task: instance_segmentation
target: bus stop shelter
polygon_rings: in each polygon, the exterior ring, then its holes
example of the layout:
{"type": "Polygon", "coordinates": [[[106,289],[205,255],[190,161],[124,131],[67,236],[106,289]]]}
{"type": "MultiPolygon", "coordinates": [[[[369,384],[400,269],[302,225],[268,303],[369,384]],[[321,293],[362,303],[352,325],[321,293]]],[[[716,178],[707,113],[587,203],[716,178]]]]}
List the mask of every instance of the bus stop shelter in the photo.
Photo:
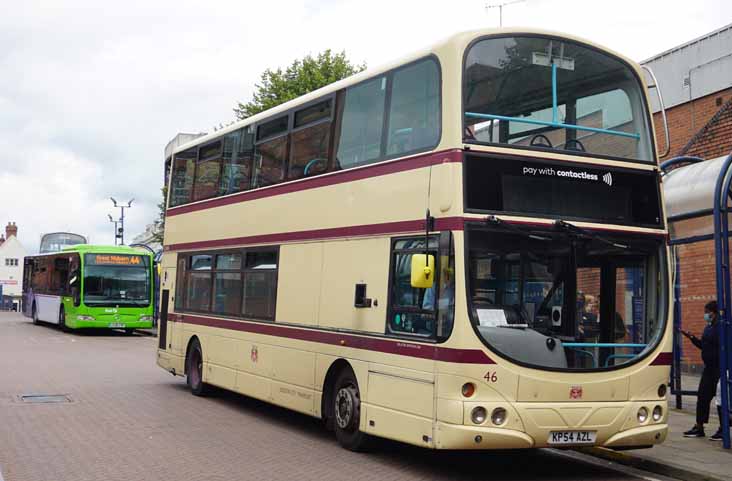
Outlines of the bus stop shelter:
{"type": "Polygon", "coordinates": [[[730,274],[730,218],[732,214],[732,154],[707,161],[696,157],[678,157],[662,163],[664,199],[667,211],[670,241],[673,251],[674,281],[674,351],[671,382],[672,394],[676,394],[676,404],[680,407],[682,394],[695,395],[695,391],[682,390],[680,368],[681,364],[682,342],[679,330],[682,324],[681,293],[681,273],[683,256],[677,255],[679,246],[713,240],[714,279],[710,279],[710,286],[713,285],[720,312],[720,374],[722,415],[721,422],[724,448],[730,449],[730,431],[729,427],[731,383],[730,371],[732,367],[732,295],[730,274]]]}

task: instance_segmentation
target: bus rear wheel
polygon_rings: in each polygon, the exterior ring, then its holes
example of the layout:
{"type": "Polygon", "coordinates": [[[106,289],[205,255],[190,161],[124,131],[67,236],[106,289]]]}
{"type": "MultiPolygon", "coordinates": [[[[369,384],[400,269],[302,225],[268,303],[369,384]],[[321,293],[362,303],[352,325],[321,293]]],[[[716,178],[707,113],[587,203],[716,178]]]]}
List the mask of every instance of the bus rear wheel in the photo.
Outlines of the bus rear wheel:
{"type": "Polygon", "coordinates": [[[341,446],[352,451],[363,451],[367,449],[371,439],[369,435],[360,431],[360,393],[354,373],[349,369],[345,369],[339,375],[334,387],[334,396],[333,415],[336,438],[341,446]]]}
{"type": "Polygon", "coordinates": [[[197,396],[205,396],[209,390],[209,386],[203,382],[203,360],[202,351],[200,343],[197,339],[194,339],[190,346],[186,360],[186,365],[187,383],[192,393],[197,396]]]}

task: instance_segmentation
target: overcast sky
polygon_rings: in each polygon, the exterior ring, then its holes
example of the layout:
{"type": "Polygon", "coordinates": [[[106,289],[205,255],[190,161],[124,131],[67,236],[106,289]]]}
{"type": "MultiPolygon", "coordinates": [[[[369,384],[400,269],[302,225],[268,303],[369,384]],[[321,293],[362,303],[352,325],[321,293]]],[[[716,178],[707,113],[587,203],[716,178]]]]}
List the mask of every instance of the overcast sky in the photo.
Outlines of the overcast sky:
{"type": "MultiPolygon", "coordinates": [[[[112,244],[112,227],[106,215],[118,216],[108,197],[123,201],[136,198],[126,217],[128,240],[155,219],[160,198],[164,146],[176,133],[210,131],[214,126],[232,120],[236,100],[249,100],[253,86],[265,68],[283,66],[301,56],[328,48],[345,51],[352,60],[374,66],[462,30],[498,26],[498,10],[484,8],[499,1],[454,0],[450,1],[345,0],[245,2],[139,1],[0,1],[0,200],[0,227],[12,220],[18,224],[20,239],[31,253],[36,252],[42,232],[65,230],[85,234],[95,243],[112,244]]],[[[503,26],[530,26],[567,32],[601,43],[639,61],[732,22],[732,4],[729,0],[657,1],[530,0],[503,8],[503,26]]]]}

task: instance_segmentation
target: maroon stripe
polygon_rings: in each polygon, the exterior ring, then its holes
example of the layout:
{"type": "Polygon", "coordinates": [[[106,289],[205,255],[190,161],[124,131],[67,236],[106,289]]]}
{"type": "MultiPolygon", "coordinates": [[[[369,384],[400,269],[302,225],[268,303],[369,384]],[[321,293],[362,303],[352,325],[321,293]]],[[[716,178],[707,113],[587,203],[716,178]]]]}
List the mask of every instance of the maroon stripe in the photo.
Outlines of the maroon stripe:
{"type": "Polygon", "coordinates": [[[670,366],[672,363],[673,356],[671,352],[660,352],[656,357],[650,364],[651,365],[670,366]]]}
{"type": "MultiPolygon", "coordinates": [[[[312,240],[318,240],[332,238],[392,234],[423,231],[425,227],[425,220],[416,220],[389,222],[377,224],[357,225],[353,226],[267,234],[181,243],[165,246],[165,251],[211,248],[219,248],[232,246],[312,240]]],[[[448,217],[435,220],[435,230],[463,230],[463,217],[448,217]]]]}
{"type": "Polygon", "coordinates": [[[243,192],[225,197],[211,199],[194,204],[180,206],[167,209],[166,216],[172,216],[227,205],[295,192],[344,183],[406,171],[446,162],[462,162],[461,150],[448,150],[409,158],[396,160],[365,167],[335,172],[328,175],[288,182],[270,187],[262,188],[243,192]]]}
{"type": "Polygon", "coordinates": [[[331,345],[337,345],[352,348],[425,359],[432,359],[447,362],[467,364],[494,364],[496,363],[481,350],[477,349],[458,349],[403,341],[353,335],[313,329],[305,329],[253,322],[204,317],[185,314],[178,316],[186,323],[204,326],[259,334],[331,345]]]}

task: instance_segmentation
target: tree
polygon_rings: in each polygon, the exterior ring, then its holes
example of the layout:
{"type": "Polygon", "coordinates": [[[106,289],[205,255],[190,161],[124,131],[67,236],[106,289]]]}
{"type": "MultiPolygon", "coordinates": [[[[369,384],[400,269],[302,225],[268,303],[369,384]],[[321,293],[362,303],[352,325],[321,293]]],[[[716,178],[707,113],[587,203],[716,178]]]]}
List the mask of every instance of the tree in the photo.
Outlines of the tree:
{"type": "Polygon", "coordinates": [[[239,102],[234,111],[238,119],[244,119],[320,88],[334,82],[359,72],[366,68],[366,64],[354,65],[348,60],[344,52],[333,54],[329,48],[315,57],[308,55],[295,61],[283,71],[280,67],[275,70],[267,69],[262,73],[259,83],[255,85],[255,91],[250,102],[244,103],[239,102]]]}
{"type": "Polygon", "coordinates": [[[163,244],[164,231],[165,227],[165,216],[167,193],[167,185],[164,185],[161,189],[162,197],[162,201],[158,204],[159,212],[158,218],[155,222],[155,226],[153,238],[153,241],[158,243],[163,244]]]}

